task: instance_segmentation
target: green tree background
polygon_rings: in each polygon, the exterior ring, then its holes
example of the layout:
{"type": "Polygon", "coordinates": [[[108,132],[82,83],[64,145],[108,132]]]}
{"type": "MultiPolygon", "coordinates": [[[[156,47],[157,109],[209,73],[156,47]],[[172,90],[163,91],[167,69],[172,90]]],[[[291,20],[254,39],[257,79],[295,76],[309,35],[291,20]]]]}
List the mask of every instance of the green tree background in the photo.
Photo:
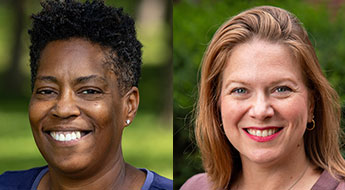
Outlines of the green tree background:
{"type": "Polygon", "coordinates": [[[178,189],[188,178],[197,173],[203,172],[199,153],[195,143],[193,131],[194,127],[194,120],[193,111],[197,96],[198,90],[197,86],[199,67],[203,54],[208,44],[216,30],[223,22],[242,11],[256,6],[265,5],[271,5],[283,8],[295,14],[304,25],[314,46],[321,65],[326,76],[340,95],[342,104],[344,107],[345,95],[345,7],[344,1],[334,0],[326,0],[322,1],[314,0],[303,1],[295,0],[274,1],[272,0],[244,0],[240,1],[202,0],[182,0],[174,2],[173,13],[173,29],[174,33],[173,44],[174,96],[174,189],[178,189]]]}
{"type": "MultiPolygon", "coordinates": [[[[123,139],[123,152],[127,161],[137,167],[151,169],[164,176],[173,178],[173,149],[172,116],[172,2],[168,0],[105,0],[107,5],[121,7],[136,20],[136,26],[138,38],[143,44],[143,70],[139,87],[141,99],[138,113],[131,126],[125,129],[123,139]]],[[[27,109],[30,97],[30,82],[29,53],[28,48],[30,43],[27,31],[31,24],[30,15],[37,12],[41,9],[39,0],[0,0],[0,7],[0,174],[7,170],[15,170],[26,169],[46,164],[35,145],[29,123],[27,109]]]]}

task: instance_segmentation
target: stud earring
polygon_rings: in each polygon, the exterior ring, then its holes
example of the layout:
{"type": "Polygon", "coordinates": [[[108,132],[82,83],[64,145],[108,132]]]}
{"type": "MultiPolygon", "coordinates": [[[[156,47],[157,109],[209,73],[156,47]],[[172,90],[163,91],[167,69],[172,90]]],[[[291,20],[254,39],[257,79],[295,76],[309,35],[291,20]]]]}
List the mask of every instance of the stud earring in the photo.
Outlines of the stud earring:
{"type": "Polygon", "coordinates": [[[126,120],[126,124],[129,125],[130,124],[130,120],[128,120],[130,119],[126,120]]]}

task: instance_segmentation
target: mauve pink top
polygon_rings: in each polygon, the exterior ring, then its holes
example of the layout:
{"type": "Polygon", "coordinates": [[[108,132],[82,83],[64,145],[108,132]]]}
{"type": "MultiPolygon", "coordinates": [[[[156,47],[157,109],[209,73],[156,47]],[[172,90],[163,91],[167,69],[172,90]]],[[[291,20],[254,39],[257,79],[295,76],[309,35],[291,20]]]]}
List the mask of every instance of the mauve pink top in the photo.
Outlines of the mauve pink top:
{"type": "MultiPolygon", "coordinates": [[[[345,190],[345,181],[339,181],[334,178],[325,170],[324,170],[321,175],[320,177],[310,190],[345,190]]],[[[211,190],[211,183],[208,179],[206,173],[202,173],[200,174],[195,175],[186,181],[180,189],[181,190],[211,190]]]]}

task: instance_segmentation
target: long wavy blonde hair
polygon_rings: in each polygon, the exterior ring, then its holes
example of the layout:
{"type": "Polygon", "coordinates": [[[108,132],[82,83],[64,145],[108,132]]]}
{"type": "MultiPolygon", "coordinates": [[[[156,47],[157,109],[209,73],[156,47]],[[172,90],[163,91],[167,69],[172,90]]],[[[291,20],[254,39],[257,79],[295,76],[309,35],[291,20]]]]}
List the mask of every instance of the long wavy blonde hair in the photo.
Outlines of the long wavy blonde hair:
{"type": "Polygon", "coordinates": [[[345,176],[345,162],[340,152],[340,148],[339,137],[341,133],[340,124],[340,119],[341,115],[338,95],[329,83],[323,74],[313,47],[309,39],[306,31],[298,19],[294,15],[283,9],[269,6],[262,6],[250,9],[243,12],[225,22],[217,31],[214,35],[203,57],[199,90],[199,97],[196,112],[196,126],[195,131],[197,143],[200,149],[204,168],[209,177],[212,182],[215,189],[223,189],[228,188],[237,175],[241,170],[241,163],[238,151],[231,145],[227,138],[221,125],[221,116],[218,102],[220,95],[222,83],[221,77],[232,50],[236,45],[244,43],[254,38],[256,38],[270,42],[279,43],[286,46],[291,50],[301,66],[303,75],[307,86],[314,98],[315,106],[314,113],[316,125],[315,129],[304,134],[304,139],[306,154],[309,160],[321,169],[327,170],[334,176],[341,178],[345,176]]]}

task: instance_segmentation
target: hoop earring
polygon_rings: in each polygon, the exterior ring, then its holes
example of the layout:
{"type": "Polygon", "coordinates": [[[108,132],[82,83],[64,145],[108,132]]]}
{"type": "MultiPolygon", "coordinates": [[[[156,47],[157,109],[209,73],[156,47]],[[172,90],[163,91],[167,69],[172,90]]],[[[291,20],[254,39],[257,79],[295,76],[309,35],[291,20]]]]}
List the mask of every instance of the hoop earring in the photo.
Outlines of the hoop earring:
{"type": "Polygon", "coordinates": [[[313,126],[310,128],[309,129],[307,125],[306,129],[310,131],[314,129],[315,127],[315,122],[313,118],[312,120],[313,126]]]}

